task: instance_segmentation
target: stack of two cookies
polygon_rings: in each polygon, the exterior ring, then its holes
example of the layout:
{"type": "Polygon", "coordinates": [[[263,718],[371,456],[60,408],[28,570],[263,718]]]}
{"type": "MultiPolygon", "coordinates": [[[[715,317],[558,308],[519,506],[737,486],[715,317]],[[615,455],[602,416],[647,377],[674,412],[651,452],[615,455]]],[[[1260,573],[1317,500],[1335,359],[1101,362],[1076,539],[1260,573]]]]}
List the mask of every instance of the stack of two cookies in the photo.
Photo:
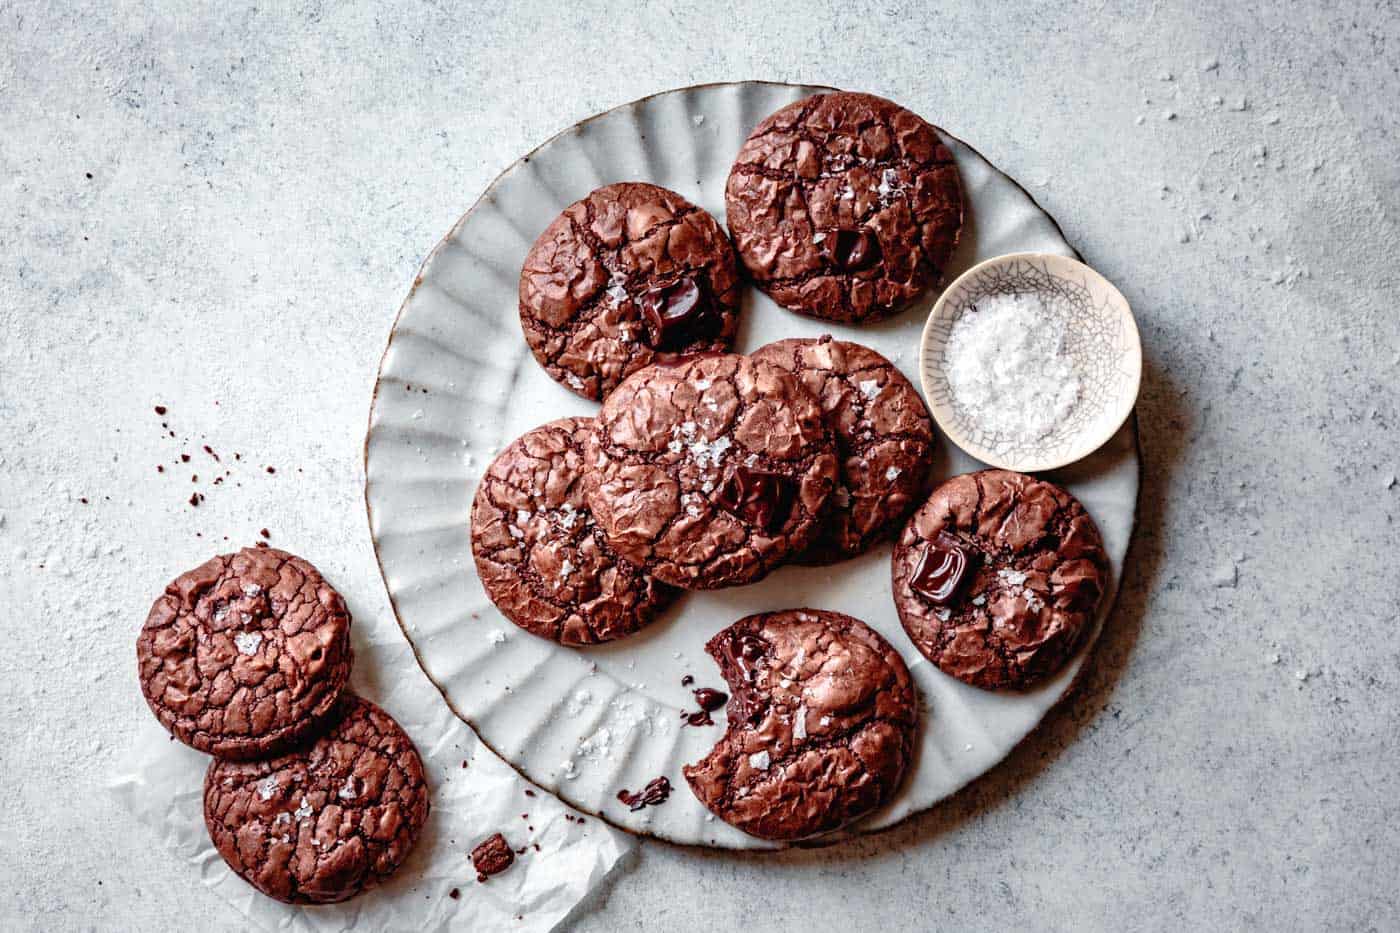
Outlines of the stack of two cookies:
{"type": "Polygon", "coordinates": [[[143,693],[153,713],[175,738],[214,757],[204,781],[204,816],[212,842],[232,869],[263,893],[288,903],[328,903],[344,900],[378,883],[397,868],[417,841],[429,811],[429,797],[421,759],[408,736],[387,713],[346,689],[354,656],[350,642],[351,619],[344,600],[309,562],[275,548],[251,548],[217,557],[175,579],[154,603],[137,641],[138,670],[143,693]]]}

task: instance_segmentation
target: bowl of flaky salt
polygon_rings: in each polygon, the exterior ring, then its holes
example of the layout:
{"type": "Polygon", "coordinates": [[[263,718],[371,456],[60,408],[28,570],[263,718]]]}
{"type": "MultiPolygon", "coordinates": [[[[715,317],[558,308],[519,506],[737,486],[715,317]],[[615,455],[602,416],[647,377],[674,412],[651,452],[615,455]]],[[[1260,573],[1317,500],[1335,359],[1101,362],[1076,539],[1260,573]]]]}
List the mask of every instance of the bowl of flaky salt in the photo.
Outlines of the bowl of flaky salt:
{"type": "Polygon", "coordinates": [[[1134,407],[1141,379],[1142,357],[1139,334],[1128,302],[1106,278],[1075,259],[1053,254],[1020,253],[991,258],[971,268],[948,286],[933,308],[922,334],[920,369],[922,387],[932,413],[942,431],[966,453],[993,466],[1025,472],[1049,470],[1077,461],[1102,446],[1122,425],[1134,407]]]}

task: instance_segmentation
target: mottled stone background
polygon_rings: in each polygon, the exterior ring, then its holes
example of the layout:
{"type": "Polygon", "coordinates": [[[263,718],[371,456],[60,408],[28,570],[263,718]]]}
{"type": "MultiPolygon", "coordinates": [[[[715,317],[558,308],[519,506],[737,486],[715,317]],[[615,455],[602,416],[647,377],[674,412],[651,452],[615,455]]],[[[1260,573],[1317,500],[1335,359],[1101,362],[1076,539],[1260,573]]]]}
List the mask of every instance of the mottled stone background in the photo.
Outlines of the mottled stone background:
{"type": "Polygon", "coordinates": [[[831,851],[736,857],[644,843],[637,861],[577,913],[578,929],[1174,929],[1345,930],[1400,927],[1395,868],[1400,861],[1400,571],[1400,485],[1400,329],[1396,190],[1400,180],[1400,15],[1391,3],[1227,3],[994,4],[561,2],[345,4],[0,2],[0,763],[0,927],[34,929],[238,929],[237,919],[99,789],[144,711],[133,674],[133,631],[167,578],[259,530],[318,563],[363,618],[388,612],[363,519],[359,454],[373,375],[393,314],[424,255],[498,170],[555,131],[594,112],[667,87],[748,77],[830,84],[888,94],[964,137],[1032,190],[1089,260],[1121,287],[1137,312],[1148,360],[1139,410],[1146,458],[1141,517],[1124,591],[1084,688],[1006,763],[950,804],[885,834],[831,851]],[[232,475],[216,487],[205,443],[232,475]]]}

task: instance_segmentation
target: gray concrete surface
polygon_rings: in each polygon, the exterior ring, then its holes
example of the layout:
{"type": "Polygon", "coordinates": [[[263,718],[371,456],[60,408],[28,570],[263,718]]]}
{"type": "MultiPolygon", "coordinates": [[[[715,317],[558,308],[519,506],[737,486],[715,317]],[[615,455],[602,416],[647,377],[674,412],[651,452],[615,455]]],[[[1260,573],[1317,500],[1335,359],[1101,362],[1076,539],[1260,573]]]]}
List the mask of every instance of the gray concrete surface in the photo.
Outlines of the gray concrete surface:
{"type": "Polygon", "coordinates": [[[750,77],[832,84],[889,94],[963,136],[1028,186],[1092,263],[1118,284],[1136,308],[1149,362],[1139,409],[1146,459],[1141,518],[1124,592],[1083,689],[1004,765],[947,806],[883,835],[834,850],[752,858],[643,844],[636,862],[575,914],[576,929],[1364,930],[1400,928],[1397,715],[1400,711],[1399,573],[1400,439],[1397,189],[1400,184],[1400,17],[1392,3],[1224,4],[1211,13],[1185,2],[1071,5],[716,3],[553,2],[388,5],[0,2],[0,749],[6,804],[0,811],[0,927],[38,930],[238,928],[235,918],[98,790],[144,711],[132,675],[132,636],[153,594],[170,575],[261,529],[322,565],[361,616],[388,612],[363,520],[359,453],[372,375],[393,314],[423,256],[496,172],[557,129],[604,108],[670,86],[750,77]],[[232,475],[215,488],[206,443],[220,453],[232,475]]]}

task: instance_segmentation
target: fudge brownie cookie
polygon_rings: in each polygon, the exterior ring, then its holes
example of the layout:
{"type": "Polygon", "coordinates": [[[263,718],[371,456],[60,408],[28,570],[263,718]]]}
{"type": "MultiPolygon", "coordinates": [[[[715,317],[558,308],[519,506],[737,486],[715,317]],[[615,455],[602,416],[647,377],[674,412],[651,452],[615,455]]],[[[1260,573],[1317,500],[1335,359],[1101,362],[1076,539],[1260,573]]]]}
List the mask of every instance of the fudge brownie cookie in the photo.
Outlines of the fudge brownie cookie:
{"type": "Polygon", "coordinates": [[[839,472],[834,445],[818,404],[794,376],[774,364],[728,353],[685,358],[669,365],[649,367],[632,375],[605,401],[587,445],[587,500],[610,545],[621,555],[664,582],[691,589],[709,589],[750,583],[811,543],[839,472]]]}
{"type": "Polygon", "coordinates": [[[897,368],[877,352],[858,344],[823,337],[819,339],[785,339],[770,344],[750,354],[756,359],[768,360],[795,374],[819,402],[837,444],[842,474],[820,534],[796,562],[814,564],[829,563],[858,555],[879,540],[893,536],[904,518],[927,495],[934,438],[931,420],[921,396],[897,368]]]}
{"type": "Polygon", "coordinates": [[[287,903],[330,903],[343,901],[377,884],[393,872],[412,850],[429,813],[429,796],[421,760],[409,737],[389,715],[365,699],[345,694],[328,732],[308,745],[275,759],[249,762],[215,761],[207,771],[204,787],[204,819],[212,842],[231,868],[264,894],[287,903]]]}
{"type": "Polygon", "coordinates": [[[471,541],[478,574],[490,599],[513,623],[541,637],[570,645],[588,645],[622,637],[644,626],[677,595],[674,589],[651,579],[616,555],[597,526],[585,501],[583,485],[583,448],[593,423],[593,418],[565,418],[533,429],[507,446],[488,468],[478,488],[472,508],[471,541]]]}
{"type": "Polygon", "coordinates": [[[838,613],[807,609],[750,615],[720,632],[706,644],[731,689],[727,732],[705,759],[682,770],[697,798],[717,816],[749,834],[767,839],[794,840],[838,829],[887,802],[899,786],[911,758],[917,722],[917,702],[909,672],[900,656],[880,635],[856,619],[838,613]]]}
{"type": "Polygon", "coordinates": [[[782,108],[759,124],[739,152],[725,188],[728,224],[741,258],[755,282],[778,303],[797,312],[834,321],[858,323],[887,317],[919,295],[929,283],[940,279],[955,246],[964,213],[959,178],[953,158],[931,125],[890,101],[867,94],[840,92],[811,97],[782,108]]]}
{"type": "Polygon", "coordinates": [[[351,670],[350,617],[343,599],[308,561],[274,548],[246,548],[235,554],[219,556],[172,581],[151,609],[137,640],[138,673],[146,700],[159,721],[179,739],[200,751],[230,759],[259,758],[282,751],[314,731],[335,705],[351,670]]]}
{"type": "Polygon", "coordinates": [[[739,307],[737,266],[730,242],[715,218],[670,190],[644,183],[619,183],[600,188],[569,207],[542,232],[524,261],[519,288],[519,311],[526,342],[551,377],[584,397],[601,401],[627,375],[655,361],[678,354],[729,349],[737,327],[739,307]]]}
{"type": "Polygon", "coordinates": [[[1090,626],[1108,583],[1109,562],[1096,526],[1081,504],[1063,489],[1030,476],[1002,470],[987,470],[952,478],[938,487],[902,530],[893,555],[892,582],[894,600],[904,628],[920,652],[947,674],[982,688],[1024,688],[1057,671],[1071,655],[1090,626]]]}

